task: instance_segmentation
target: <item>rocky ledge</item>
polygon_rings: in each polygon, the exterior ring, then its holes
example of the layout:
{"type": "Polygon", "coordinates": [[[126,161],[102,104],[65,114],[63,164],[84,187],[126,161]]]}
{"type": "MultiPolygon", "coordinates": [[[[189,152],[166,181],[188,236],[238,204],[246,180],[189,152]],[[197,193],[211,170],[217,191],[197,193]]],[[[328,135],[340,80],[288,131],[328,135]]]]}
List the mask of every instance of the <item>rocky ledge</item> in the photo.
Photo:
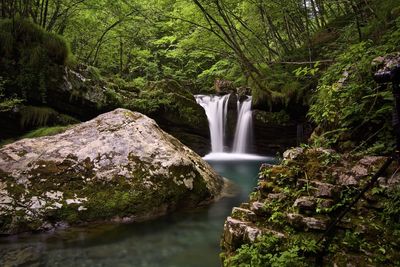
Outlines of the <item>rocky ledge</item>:
{"type": "Polygon", "coordinates": [[[24,139],[6,146],[0,149],[0,234],[13,234],[26,231],[46,230],[59,226],[101,220],[136,221],[155,217],[181,207],[189,207],[213,201],[220,193],[223,187],[223,179],[199,156],[170,135],[162,131],[153,120],[141,114],[123,109],[117,109],[111,112],[103,114],[90,121],[73,126],[66,131],[58,135],[33,139],[24,139]]]}
{"type": "Polygon", "coordinates": [[[249,202],[234,208],[224,225],[224,232],[221,243],[224,266],[390,266],[400,266],[400,256],[397,251],[400,247],[400,210],[399,206],[400,192],[399,186],[400,175],[395,172],[397,164],[390,167],[386,177],[381,177],[375,187],[370,190],[344,218],[337,228],[334,236],[325,243],[318,243],[329,225],[356,195],[385,160],[386,157],[341,155],[332,150],[316,148],[295,148],[285,152],[281,165],[262,165],[257,188],[251,193],[249,202]]]}

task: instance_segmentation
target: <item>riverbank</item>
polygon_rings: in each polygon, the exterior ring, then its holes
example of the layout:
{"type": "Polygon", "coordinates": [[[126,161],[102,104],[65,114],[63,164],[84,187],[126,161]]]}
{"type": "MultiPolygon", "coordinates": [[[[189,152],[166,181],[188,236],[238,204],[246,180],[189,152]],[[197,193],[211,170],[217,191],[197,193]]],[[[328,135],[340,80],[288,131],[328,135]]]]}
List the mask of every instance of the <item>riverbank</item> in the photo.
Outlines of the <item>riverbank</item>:
{"type": "Polygon", "coordinates": [[[295,148],[285,152],[283,161],[278,165],[263,165],[260,171],[257,189],[251,193],[248,201],[235,208],[225,222],[224,231],[221,243],[224,266],[238,266],[242,264],[254,266],[314,266],[319,259],[324,264],[332,264],[338,266],[398,266],[400,262],[398,252],[399,246],[398,241],[400,232],[399,211],[398,207],[400,176],[394,172],[397,168],[394,163],[388,170],[385,177],[381,177],[378,182],[357,204],[344,218],[338,226],[334,236],[324,247],[318,242],[323,236],[329,225],[340,212],[355,196],[385,160],[385,157],[366,156],[360,157],[337,153],[333,150],[310,148],[295,148]]]}

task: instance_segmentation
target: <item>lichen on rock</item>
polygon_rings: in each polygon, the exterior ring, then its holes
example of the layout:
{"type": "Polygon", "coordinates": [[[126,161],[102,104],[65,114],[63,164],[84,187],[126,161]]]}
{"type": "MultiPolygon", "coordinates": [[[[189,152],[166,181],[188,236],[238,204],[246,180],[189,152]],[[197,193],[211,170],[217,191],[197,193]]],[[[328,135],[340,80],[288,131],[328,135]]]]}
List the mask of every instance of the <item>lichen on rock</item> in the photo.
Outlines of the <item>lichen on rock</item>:
{"type": "Polygon", "coordinates": [[[161,215],[181,207],[194,206],[212,201],[219,196],[223,186],[223,179],[199,156],[168,134],[162,131],[153,120],[141,114],[122,109],[118,109],[111,112],[103,114],[92,120],[72,127],[63,133],[57,135],[32,139],[24,139],[3,147],[0,151],[0,233],[6,234],[45,229],[63,222],[74,224],[97,220],[109,220],[118,218],[124,221],[132,221],[150,218],[161,215]]]}

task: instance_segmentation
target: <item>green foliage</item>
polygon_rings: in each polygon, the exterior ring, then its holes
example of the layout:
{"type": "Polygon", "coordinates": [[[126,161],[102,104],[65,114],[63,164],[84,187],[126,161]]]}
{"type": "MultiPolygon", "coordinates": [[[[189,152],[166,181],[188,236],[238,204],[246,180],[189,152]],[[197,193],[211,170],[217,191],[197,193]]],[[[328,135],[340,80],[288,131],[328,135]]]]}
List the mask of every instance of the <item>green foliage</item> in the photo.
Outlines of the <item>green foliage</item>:
{"type": "Polygon", "coordinates": [[[316,73],[320,70],[319,68],[320,62],[318,61],[311,67],[307,67],[309,66],[304,67],[300,67],[293,71],[293,73],[297,76],[295,77],[308,76],[312,76],[316,75],[316,73]]]}
{"type": "Polygon", "coordinates": [[[362,237],[361,238],[360,233],[351,231],[346,231],[345,235],[342,241],[342,244],[347,247],[350,251],[355,251],[355,252],[359,251],[360,247],[360,246],[364,241],[362,237]]]}
{"type": "Polygon", "coordinates": [[[126,107],[133,110],[137,110],[138,111],[146,114],[150,114],[155,112],[161,109],[165,106],[169,106],[169,105],[173,104],[170,98],[166,97],[165,93],[161,90],[143,90],[140,95],[139,98],[133,99],[128,103],[126,107]]]}
{"type": "Polygon", "coordinates": [[[198,76],[199,82],[209,86],[213,84],[216,79],[224,79],[234,81],[234,84],[238,86],[244,84],[244,78],[239,66],[234,62],[227,59],[222,59],[217,62],[209,68],[201,72],[198,76]]]}
{"type": "Polygon", "coordinates": [[[395,222],[400,223],[400,187],[398,186],[389,191],[389,195],[388,193],[389,198],[384,204],[384,212],[383,214],[386,220],[395,222]]]}
{"type": "Polygon", "coordinates": [[[141,91],[137,97],[124,102],[124,106],[129,109],[137,111],[152,116],[159,117],[163,117],[178,124],[183,123],[197,125],[201,122],[201,118],[198,118],[199,112],[203,112],[202,108],[197,104],[192,94],[175,81],[171,80],[164,80],[152,83],[141,91]]]}
{"type": "Polygon", "coordinates": [[[100,81],[102,80],[102,76],[100,70],[97,68],[93,66],[87,66],[86,70],[91,78],[95,80],[100,81]]]}
{"type": "MultiPolygon", "coordinates": [[[[338,56],[337,62],[328,69],[320,79],[318,87],[308,114],[311,119],[322,128],[324,132],[318,136],[314,136],[315,145],[333,146],[348,140],[366,140],[377,131],[381,131],[382,127],[385,135],[390,131],[391,127],[392,98],[390,90],[378,87],[373,81],[370,69],[370,64],[373,58],[386,52],[385,46],[379,46],[375,45],[370,41],[364,41],[351,46],[344,52],[338,56]]],[[[377,135],[369,140],[369,145],[380,140],[381,135],[377,135]]],[[[387,139],[382,141],[391,140],[387,139]]]]}
{"type": "Polygon", "coordinates": [[[0,75],[0,112],[6,112],[11,110],[17,106],[17,105],[22,103],[24,101],[13,96],[14,97],[8,97],[10,98],[5,97],[5,90],[4,85],[6,82],[0,75]]]}
{"type": "Polygon", "coordinates": [[[15,94],[18,98],[33,100],[46,103],[46,92],[51,82],[50,78],[57,77],[59,70],[58,68],[66,63],[70,54],[69,48],[64,39],[55,34],[47,32],[38,26],[28,21],[21,19],[17,19],[13,21],[9,19],[2,19],[0,23],[0,56],[2,59],[2,64],[0,68],[0,75],[8,78],[4,85],[5,89],[5,94],[8,98],[15,94]]]}
{"type": "Polygon", "coordinates": [[[289,244],[283,239],[268,234],[263,236],[258,240],[250,245],[247,244],[238,249],[234,255],[224,261],[224,266],[260,267],[265,266],[265,267],[300,266],[309,266],[309,264],[301,254],[302,253],[315,253],[317,250],[316,241],[311,239],[301,237],[295,237],[293,242],[289,244]]]}

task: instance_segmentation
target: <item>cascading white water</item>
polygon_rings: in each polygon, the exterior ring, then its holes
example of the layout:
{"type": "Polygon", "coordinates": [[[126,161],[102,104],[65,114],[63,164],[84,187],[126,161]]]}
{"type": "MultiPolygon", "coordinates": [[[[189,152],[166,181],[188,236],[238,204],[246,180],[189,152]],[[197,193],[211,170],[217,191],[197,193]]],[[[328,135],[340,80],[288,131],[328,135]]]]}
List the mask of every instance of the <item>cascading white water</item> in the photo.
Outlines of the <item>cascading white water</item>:
{"type": "MultiPolygon", "coordinates": [[[[198,104],[202,106],[205,110],[209,123],[210,132],[212,149],[212,153],[223,153],[225,148],[225,143],[224,139],[225,135],[227,116],[228,103],[230,94],[222,96],[196,95],[195,97],[198,104]]],[[[238,119],[237,121],[232,152],[235,153],[244,153],[248,152],[251,134],[252,134],[252,113],[251,108],[252,98],[249,96],[245,101],[241,103],[238,100],[237,105],[238,119]]]]}
{"type": "Polygon", "coordinates": [[[222,96],[197,95],[195,97],[198,104],[202,106],[205,110],[209,123],[210,135],[211,139],[212,151],[214,153],[224,152],[224,139],[226,123],[228,103],[229,98],[230,94],[222,96]]]}
{"type": "Polygon", "coordinates": [[[252,109],[251,111],[252,98],[250,95],[245,101],[240,104],[238,111],[238,118],[234,137],[233,152],[236,153],[244,153],[248,152],[249,143],[252,132],[252,109]]]}

